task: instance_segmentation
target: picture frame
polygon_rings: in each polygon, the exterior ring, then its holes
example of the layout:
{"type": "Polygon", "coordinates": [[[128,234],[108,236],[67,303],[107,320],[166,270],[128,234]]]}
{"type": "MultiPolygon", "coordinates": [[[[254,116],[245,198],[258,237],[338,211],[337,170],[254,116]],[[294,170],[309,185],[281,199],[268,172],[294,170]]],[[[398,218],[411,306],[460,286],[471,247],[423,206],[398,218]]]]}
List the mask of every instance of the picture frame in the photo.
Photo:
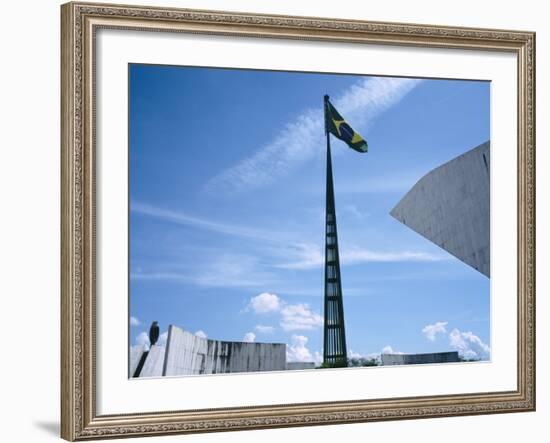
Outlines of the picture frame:
{"type": "Polygon", "coordinates": [[[117,437],[159,435],[300,426],[530,411],[535,411],[535,35],[531,32],[304,17],[277,16],[242,13],[72,2],[61,6],[62,37],[61,80],[62,84],[61,137],[62,168],[61,183],[61,437],[70,441],[117,437]],[[515,59],[518,89],[513,92],[517,100],[517,138],[515,142],[517,162],[517,237],[516,296],[517,306],[516,389],[433,395],[398,396],[389,398],[349,399],[228,406],[211,405],[190,409],[167,406],[166,410],[136,411],[130,409],[114,413],[98,413],[102,400],[98,393],[102,383],[98,383],[98,331],[102,319],[98,317],[98,251],[104,238],[98,230],[97,213],[105,210],[98,201],[96,190],[104,175],[98,168],[97,90],[102,87],[97,73],[98,31],[112,30],[123,33],[144,33],[170,35],[211,36],[222,38],[257,39],[259,46],[265,41],[329,43],[333,45],[375,45],[381,48],[421,48],[426,51],[461,50],[478,51],[489,54],[511,54],[515,59]]]}

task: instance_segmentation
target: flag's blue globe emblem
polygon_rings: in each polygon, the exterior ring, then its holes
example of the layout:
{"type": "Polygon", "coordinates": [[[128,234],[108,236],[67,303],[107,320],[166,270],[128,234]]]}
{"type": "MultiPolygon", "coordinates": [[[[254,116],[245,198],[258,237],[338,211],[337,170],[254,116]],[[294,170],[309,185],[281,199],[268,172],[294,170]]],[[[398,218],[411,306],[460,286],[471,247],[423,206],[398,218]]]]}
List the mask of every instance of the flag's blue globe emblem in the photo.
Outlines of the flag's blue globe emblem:
{"type": "Polygon", "coordinates": [[[327,131],[331,133],[339,139],[345,142],[350,148],[362,153],[367,152],[368,148],[366,141],[356,132],[352,128],[329,102],[327,97],[325,97],[326,103],[325,115],[326,121],[327,131]]]}
{"type": "Polygon", "coordinates": [[[344,142],[351,143],[354,135],[354,130],[345,122],[343,122],[339,124],[338,128],[341,138],[344,142]]]}

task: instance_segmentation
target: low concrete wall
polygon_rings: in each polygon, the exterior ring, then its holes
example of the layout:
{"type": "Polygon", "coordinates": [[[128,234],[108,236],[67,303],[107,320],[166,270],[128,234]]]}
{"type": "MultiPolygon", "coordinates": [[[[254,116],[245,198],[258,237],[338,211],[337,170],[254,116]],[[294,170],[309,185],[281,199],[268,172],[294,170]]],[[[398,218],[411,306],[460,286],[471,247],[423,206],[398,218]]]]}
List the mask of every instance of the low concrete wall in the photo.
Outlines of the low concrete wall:
{"type": "Polygon", "coordinates": [[[383,366],[392,365],[424,364],[458,362],[459,360],[458,352],[443,352],[439,353],[413,354],[381,354],[381,361],[383,366]]]}
{"type": "Polygon", "coordinates": [[[316,366],[315,362],[287,362],[286,365],[286,369],[289,370],[300,370],[311,369],[315,369],[316,366]]]}
{"type": "Polygon", "coordinates": [[[133,377],[142,355],[145,350],[145,346],[141,345],[130,346],[129,365],[129,378],[133,377]]]}
{"type": "Polygon", "coordinates": [[[165,356],[165,352],[166,348],[163,346],[153,345],[150,349],[140,374],[140,377],[159,377],[163,375],[163,369],[165,356]]]}
{"type": "Polygon", "coordinates": [[[200,374],[270,371],[286,369],[286,345],[275,343],[252,343],[219,341],[198,337],[173,325],[170,325],[168,335],[164,365],[163,375],[170,376],[200,374]]]}

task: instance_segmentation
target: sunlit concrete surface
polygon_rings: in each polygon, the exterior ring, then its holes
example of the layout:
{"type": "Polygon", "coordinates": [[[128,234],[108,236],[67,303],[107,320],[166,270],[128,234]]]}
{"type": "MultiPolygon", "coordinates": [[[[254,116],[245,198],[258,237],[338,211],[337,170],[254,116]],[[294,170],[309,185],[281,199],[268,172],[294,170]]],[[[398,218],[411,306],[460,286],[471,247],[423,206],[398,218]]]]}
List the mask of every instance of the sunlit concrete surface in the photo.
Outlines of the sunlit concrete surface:
{"type": "Polygon", "coordinates": [[[129,362],[129,377],[133,377],[142,355],[145,350],[145,346],[143,345],[136,345],[130,347],[129,362]]]}
{"type": "Polygon", "coordinates": [[[162,376],[163,369],[165,358],[165,352],[166,348],[163,346],[153,345],[150,349],[140,374],[140,377],[157,377],[162,376]]]}
{"type": "Polygon", "coordinates": [[[393,217],[462,261],[490,278],[490,142],[486,142],[438,167],[421,178],[390,212],[393,217]]]}

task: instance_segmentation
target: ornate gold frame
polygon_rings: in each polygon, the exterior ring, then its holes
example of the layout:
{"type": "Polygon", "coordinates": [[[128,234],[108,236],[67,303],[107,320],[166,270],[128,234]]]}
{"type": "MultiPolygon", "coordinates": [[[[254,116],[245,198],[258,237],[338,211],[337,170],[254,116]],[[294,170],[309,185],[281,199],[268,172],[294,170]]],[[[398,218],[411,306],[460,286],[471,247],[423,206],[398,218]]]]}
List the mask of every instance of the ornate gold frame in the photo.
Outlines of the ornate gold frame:
{"type": "Polygon", "coordinates": [[[251,429],[496,413],[535,410],[535,34],[530,32],[464,28],[281,16],[101,4],[69,3],[62,6],[61,72],[62,78],[62,168],[61,185],[62,215],[61,384],[61,436],[70,441],[101,438],[251,429]],[[339,402],[182,411],[163,411],[140,414],[97,416],[95,408],[95,246],[94,95],[94,34],[98,28],[106,28],[244,36],[452,48],[464,48],[511,52],[517,55],[518,85],[518,381],[516,391],[456,395],[339,402]]]}

